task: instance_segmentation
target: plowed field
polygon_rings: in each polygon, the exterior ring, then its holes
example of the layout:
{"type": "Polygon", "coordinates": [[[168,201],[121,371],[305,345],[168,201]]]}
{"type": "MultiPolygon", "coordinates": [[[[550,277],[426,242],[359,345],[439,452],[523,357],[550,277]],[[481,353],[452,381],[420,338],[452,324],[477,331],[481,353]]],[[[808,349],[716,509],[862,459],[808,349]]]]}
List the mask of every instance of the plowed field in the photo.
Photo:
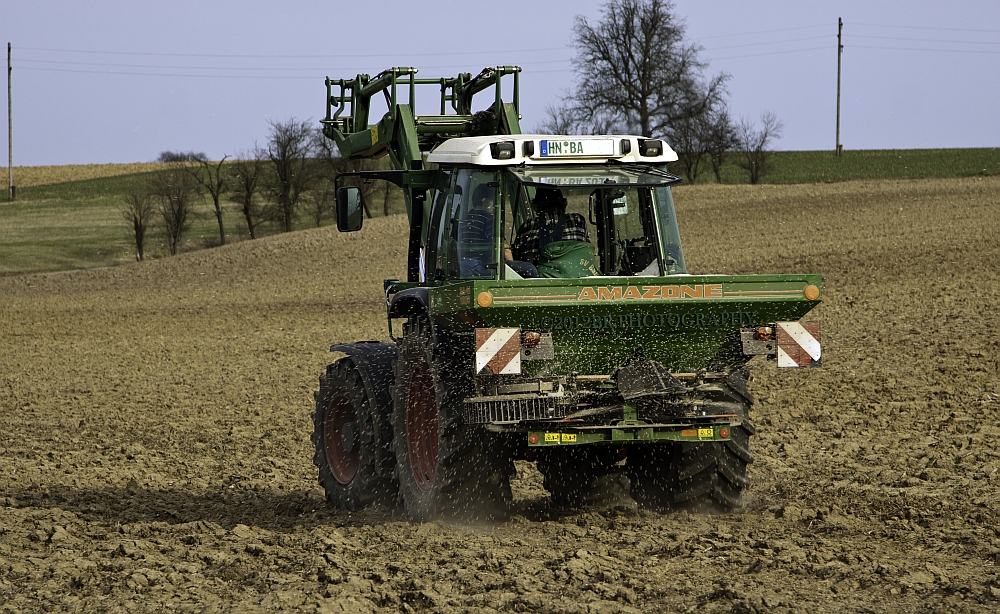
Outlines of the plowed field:
{"type": "Polygon", "coordinates": [[[748,508],[734,515],[659,514],[628,509],[551,509],[538,472],[520,463],[512,517],[497,525],[410,524],[386,508],[351,514],[325,507],[309,445],[311,398],[332,343],[385,336],[380,281],[404,271],[405,220],[399,216],[372,220],[362,232],[344,236],[326,227],[105,270],[0,278],[0,611],[141,611],[292,610],[334,612],[635,612],[639,611],[770,612],[997,611],[1000,607],[1000,373],[1000,178],[784,186],[693,186],[675,193],[691,272],[822,272],[826,301],[809,316],[823,322],[824,368],[776,371],[769,362],[754,362],[755,424],[748,508]]]}

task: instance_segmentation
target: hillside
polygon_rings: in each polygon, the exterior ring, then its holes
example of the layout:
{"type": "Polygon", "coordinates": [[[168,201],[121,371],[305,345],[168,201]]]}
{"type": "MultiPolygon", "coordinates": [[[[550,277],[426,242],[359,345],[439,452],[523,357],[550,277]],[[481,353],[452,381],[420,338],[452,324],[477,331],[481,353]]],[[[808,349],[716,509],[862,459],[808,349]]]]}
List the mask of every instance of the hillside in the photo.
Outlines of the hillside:
{"type": "MultiPolygon", "coordinates": [[[[16,201],[0,201],[0,275],[96,268],[121,265],[136,259],[129,226],[123,219],[121,210],[126,193],[139,189],[150,174],[164,165],[150,164],[16,168],[15,180],[19,187],[16,201]]],[[[764,178],[764,185],[825,183],[867,180],[910,180],[1000,176],[1000,148],[986,149],[847,151],[839,158],[827,151],[776,152],[773,173],[764,178]]],[[[203,196],[180,247],[181,251],[194,251],[219,245],[220,237],[210,198],[203,196]]],[[[222,205],[227,244],[248,239],[245,222],[236,205],[224,197],[222,205]]],[[[169,255],[163,233],[155,226],[147,238],[146,255],[151,260],[169,255]]],[[[732,154],[721,173],[725,185],[746,185],[746,173],[736,166],[738,156],[732,154]]],[[[316,227],[308,197],[294,229],[316,227]]],[[[392,190],[388,209],[391,215],[405,212],[401,192],[392,190]]],[[[709,186],[714,180],[706,161],[696,185],[709,186]]],[[[325,207],[321,225],[332,224],[332,211],[325,207]]],[[[372,211],[381,214],[382,194],[377,193],[372,211]]],[[[269,234],[278,231],[273,225],[264,225],[257,233],[269,234]]],[[[671,166],[674,173],[684,174],[679,162],[671,166]]]]}
{"type": "Polygon", "coordinates": [[[166,166],[160,163],[141,163],[137,162],[120,164],[91,164],[47,166],[19,166],[12,169],[15,184],[19,190],[23,191],[28,188],[71,182],[122,176],[159,170],[166,166]]]}

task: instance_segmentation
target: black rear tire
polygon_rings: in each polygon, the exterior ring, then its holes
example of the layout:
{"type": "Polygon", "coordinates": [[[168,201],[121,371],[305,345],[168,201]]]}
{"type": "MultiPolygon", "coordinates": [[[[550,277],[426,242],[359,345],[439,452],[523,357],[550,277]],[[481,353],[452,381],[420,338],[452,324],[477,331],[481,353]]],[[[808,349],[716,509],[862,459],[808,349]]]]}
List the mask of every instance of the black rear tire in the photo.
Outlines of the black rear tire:
{"type": "Polygon", "coordinates": [[[393,440],[400,500],[409,520],[420,522],[441,518],[456,518],[468,520],[490,520],[504,517],[511,500],[510,478],[514,475],[513,461],[501,439],[480,426],[464,424],[461,415],[462,404],[473,389],[474,350],[461,347],[456,338],[422,317],[409,320],[400,344],[393,391],[393,440]]]}
{"type": "Polygon", "coordinates": [[[747,417],[753,400],[746,390],[745,374],[737,373],[730,385],[728,399],[739,406],[737,412],[743,424],[731,427],[729,441],[706,443],[673,443],[638,445],[630,449],[626,466],[629,477],[632,498],[642,507],[660,510],[727,511],[737,510],[743,507],[743,493],[750,483],[746,466],[754,460],[748,442],[756,430],[747,417]]]}
{"type": "Polygon", "coordinates": [[[314,430],[311,438],[315,447],[314,462],[319,469],[319,482],[324,488],[327,501],[334,506],[351,511],[357,511],[376,503],[392,503],[398,494],[395,478],[379,475],[376,464],[374,403],[369,401],[361,374],[348,357],[328,366],[325,374],[320,377],[320,389],[315,393],[316,409],[313,414],[314,430]]]}
{"type": "Polygon", "coordinates": [[[731,511],[743,508],[743,492],[749,485],[746,465],[753,461],[747,444],[754,431],[753,425],[746,419],[742,425],[731,427],[730,441],[714,443],[682,443],[642,445],[630,450],[627,465],[632,498],[642,507],[664,511],[685,509],[695,511],[731,511]]]}

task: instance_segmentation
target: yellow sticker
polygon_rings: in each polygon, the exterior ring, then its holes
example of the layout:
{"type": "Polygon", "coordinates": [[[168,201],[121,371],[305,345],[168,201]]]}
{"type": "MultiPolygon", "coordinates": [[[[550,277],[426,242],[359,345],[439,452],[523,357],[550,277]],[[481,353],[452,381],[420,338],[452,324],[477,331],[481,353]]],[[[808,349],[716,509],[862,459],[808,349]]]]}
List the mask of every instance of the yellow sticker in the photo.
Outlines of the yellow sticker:
{"type": "Polygon", "coordinates": [[[711,438],[714,436],[714,432],[712,428],[698,428],[698,438],[711,438]]]}
{"type": "Polygon", "coordinates": [[[559,442],[560,438],[560,433],[545,433],[544,438],[544,442],[559,442]]]}
{"type": "Polygon", "coordinates": [[[562,442],[567,443],[575,443],[577,440],[577,435],[573,434],[563,433],[562,436],[562,442]]]}
{"type": "Polygon", "coordinates": [[[373,145],[377,143],[379,139],[378,130],[378,124],[372,126],[371,131],[371,141],[373,145]]]}

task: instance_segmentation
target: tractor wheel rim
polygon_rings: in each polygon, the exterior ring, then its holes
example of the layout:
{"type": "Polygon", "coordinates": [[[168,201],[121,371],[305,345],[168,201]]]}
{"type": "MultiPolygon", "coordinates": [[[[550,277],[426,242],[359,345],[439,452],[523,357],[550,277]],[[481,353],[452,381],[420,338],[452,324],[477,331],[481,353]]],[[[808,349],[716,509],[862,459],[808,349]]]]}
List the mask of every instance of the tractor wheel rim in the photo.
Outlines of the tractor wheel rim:
{"type": "Polygon", "coordinates": [[[341,434],[343,427],[349,423],[357,423],[357,414],[349,400],[344,395],[338,395],[332,398],[328,406],[324,422],[324,447],[329,466],[335,479],[342,484],[347,484],[351,482],[357,473],[360,455],[355,444],[353,452],[345,448],[341,434]]]}
{"type": "Polygon", "coordinates": [[[429,491],[433,485],[438,449],[438,424],[437,407],[434,390],[433,379],[426,361],[420,360],[413,366],[408,387],[406,423],[409,459],[416,485],[423,492],[429,491]]]}

